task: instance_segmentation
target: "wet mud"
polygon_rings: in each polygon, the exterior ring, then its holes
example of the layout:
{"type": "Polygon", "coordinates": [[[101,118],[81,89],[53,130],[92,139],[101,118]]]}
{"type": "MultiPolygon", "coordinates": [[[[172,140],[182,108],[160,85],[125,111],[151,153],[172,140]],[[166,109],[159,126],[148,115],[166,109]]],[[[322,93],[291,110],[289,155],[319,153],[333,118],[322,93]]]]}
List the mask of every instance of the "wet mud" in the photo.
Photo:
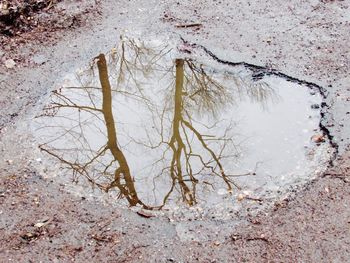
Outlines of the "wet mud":
{"type": "MultiPolygon", "coordinates": [[[[84,262],[88,259],[99,262],[234,262],[346,262],[350,255],[349,210],[349,142],[348,85],[349,59],[347,26],[350,6],[344,1],[320,1],[261,3],[222,1],[184,1],[180,3],[122,1],[117,7],[113,1],[102,1],[102,17],[84,16],[92,23],[83,28],[52,32],[53,37],[61,40],[50,40],[47,46],[36,47],[24,44],[20,52],[23,60],[13,57],[11,48],[1,47],[2,62],[0,79],[1,89],[1,178],[0,182],[1,220],[0,230],[2,235],[0,257],[2,261],[28,262],[34,258],[43,261],[67,261],[84,262]],[[123,94],[113,93],[116,81],[111,75],[113,67],[109,63],[119,35],[134,32],[141,39],[163,39],[167,43],[179,40],[181,56],[173,56],[168,65],[173,85],[168,90],[167,110],[168,132],[165,142],[174,146],[171,151],[181,152],[180,140],[185,134],[176,132],[174,123],[181,123],[188,118],[199,120],[210,119],[204,113],[192,115],[181,115],[174,105],[194,112],[207,101],[198,96],[193,102],[186,91],[175,97],[177,76],[192,62],[198,75],[202,69],[221,84],[225,67],[230,68],[234,75],[240,72],[249,77],[248,83],[268,82],[291,91],[280,96],[293,105],[300,101],[299,115],[282,127],[294,127],[291,133],[300,144],[295,144],[301,157],[309,153],[324,157],[313,169],[321,169],[319,174],[305,172],[305,180],[270,201],[271,205],[263,209],[252,209],[252,204],[260,206],[260,197],[241,191],[232,184],[232,194],[227,195],[227,185],[221,176],[210,177],[217,188],[207,192],[217,205],[223,197],[229,197],[233,203],[241,204],[241,213],[227,213],[226,207],[209,210],[205,217],[195,218],[203,211],[197,207],[203,199],[203,192],[199,192],[200,199],[193,200],[193,180],[177,180],[171,200],[173,208],[172,213],[165,209],[159,211],[140,209],[140,205],[129,208],[130,202],[155,200],[140,190],[144,186],[135,173],[135,163],[128,149],[131,135],[152,128],[149,122],[127,128],[133,121],[123,117],[122,105],[134,101],[123,94]],[[63,142],[45,150],[59,150],[56,158],[37,148],[39,139],[44,147],[47,136],[31,135],[40,118],[55,119],[54,103],[62,103],[58,96],[70,95],[75,90],[68,87],[87,87],[76,82],[74,72],[79,69],[87,70],[87,62],[99,54],[105,54],[111,89],[111,107],[105,107],[107,114],[99,113],[100,146],[108,145],[115,150],[121,150],[128,164],[132,180],[126,180],[128,172],[119,153],[114,155],[109,148],[106,152],[116,165],[103,177],[93,178],[100,186],[86,183],[79,185],[71,181],[72,169],[64,169],[58,158],[81,165],[87,160],[79,147],[67,148],[63,142]],[[106,122],[112,116],[117,130],[108,132],[106,122]],[[16,63],[12,68],[7,68],[4,62],[12,57],[16,63]],[[63,149],[77,154],[61,155],[63,149]],[[310,125],[306,132],[299,128],[310,125]],[[106,194],[107,185],[113,185],[106,194]],[[66,78],[69,86],[63,85],[66,78]],[[114,137],[120,144],[113,142],[114,137]],[[49,111],[43,113],[43,107],[49,111]],[[138,198],[133,193],[133,186],[138,198]]],[[[73,101],[65,100],[64,105],[86,106],[86,95],[91,95],[98,110],[109,95],[103,94],[97,58],[92,64],[99,89],[93,92],[85,89],[74,92],[73,101]]],[[[225,173],[261,173],[261,167],[255,170],[256,158],[240,172],[223,165],[225,173]]],[[[146,116],[149,111],[143,100],[134,104],[135,116],[146,116]]],[[[149,100],[164,109],[164,93],[158,93],[149,100]]],[[[244,182],[249,176],[231,178],[235,184],[244,182]]],[[[199,129],[196,122],[189,130],[196,139],[195,129],[199,129]]],[[[247,108],[257,106],[246,97],[247,108]]],[[[162,186],[171,187],[170,175],[162,186]]],[[[220,149],[220,144],[212,148],[217,155],[220,149]]],[[[205,175],[195,176],[200,184],[205,175]]],[[[77,114],[67,110],[68,116],[79,115],[79,110],[77,114]]],[[[204,154],[199,143],[195,149],[204,154]]],[[[279,104],[275,103],[269,107],[276,110],[279,104]]],[[[302,165],[312,165],[308,158],[302,165]]],[[[277,141],[270,138],[278,147],[283,149],[277,141]]],[[[178,159],[179,163],[186,164],[186,159],[178,159]]],[[[79,183],[88,179],[81,175],[79,183]]],[[[64,122],[65,128],[72,127],[68,122],[64,122]]],[[[289,154],[287,163],[294,163],[289,154]]],[[[181,172],[190,178],[191,173],[181,172]]],[[[228,117],[234,115],[226,111],[228,117]]]]}

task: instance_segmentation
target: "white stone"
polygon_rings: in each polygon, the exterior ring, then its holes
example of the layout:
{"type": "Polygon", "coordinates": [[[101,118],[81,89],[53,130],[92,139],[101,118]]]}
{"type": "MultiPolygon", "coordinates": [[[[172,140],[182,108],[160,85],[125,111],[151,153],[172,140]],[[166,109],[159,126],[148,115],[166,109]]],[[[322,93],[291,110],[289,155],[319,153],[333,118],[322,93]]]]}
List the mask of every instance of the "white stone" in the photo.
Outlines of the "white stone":
{"type": "Polygon", "coordinates": [[[6,68],[11,69],[15,67],[16,63],[13,59],[9,59],[4,62],[4,63],[6,67],[6,68]]]}

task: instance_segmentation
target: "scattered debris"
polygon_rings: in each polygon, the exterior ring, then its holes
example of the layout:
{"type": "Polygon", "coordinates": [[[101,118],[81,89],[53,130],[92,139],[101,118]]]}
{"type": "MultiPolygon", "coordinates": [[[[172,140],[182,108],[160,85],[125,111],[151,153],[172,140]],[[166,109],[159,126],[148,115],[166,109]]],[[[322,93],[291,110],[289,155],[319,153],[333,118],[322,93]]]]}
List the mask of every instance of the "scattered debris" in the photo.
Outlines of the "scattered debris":
{"type": "Polygon", "coordinates": [[[313,109],[319,109],[320,107],[320,105],[318,104],[312,104],[311,107],[313,109]]]}
{"type": "Polygon", "coordinates": [[[4,63],[6,68],[11,69],[15,67],[16,63],[13,59],[7,59],[4,63]]]}
{"type": "Polygon", "coordinates": [[[40,228],[46,225],[45,223],[36,223],[34,226],[38,228],[40,228]]]}
{"type": "Polygon", "coordinates": [[[350,176],[348,174],[344,174],[330,173],[326,173],[322,176],[324,177],[328,177],[335,178],[342,180],[345,183],[349,183],[350,181],[350,176]]]}
{"type": "Polygon", "coordinates": [[[199,27],[204,26],[200,23],[193,23],[191,24],[177,24],[176,27],[179,28],[184,28],[195,27],[199,27]]]}
{"type": "Polygon", "coordinates": [[[21,238],[22,238],[27,241],[31,241],[37,238],[39,236],[37,235],[39,234],[35,233],[28,232],[26,233],[22,235],[21,234],[21,238]]]}
{"type": "Polygon", "coordinates": [[[242,201],[243,199],[250,200],[258,202],[262,202],[263,200],[263,199],[256,197],[251,196],[251,195],[250,191],[243,191],[242,193],[238,194],[237,199],[238,201],[242,201]]]}
{"type": "Polygon", "coordinates": [[[40,219],[35,225],[34,223],[34,227],[41,228],[44,226],[48,225],[51,221],[51,219],[47,217],[45,219],[44,217],[41,221],[40,219]]]}
{"type": "Polygon", "coordinates": [[[46,11],[52,7],[53,2],[59,2],[60,0],[53,1],[33,0],[29,0],[27,1],[10,1],[9,3],[5,3],[1,4],[0,9],[0,34],[8,36],[13,36],[21,32],[27,32],[38,26],[40,19],[34,15],[42,11],[46,11]]]}
{"type": "Polygon", "coordinates": [[[264,234],[262,234],[259,236],[253,236],[255,237],[250,236],[244,237],[238,234],[234,234],[230,236],[232,237],[231,238],[233,242],[240,240],[249,241],[255,241],[259,240],[269,243],[270,241],[266,238],[264,234]]]}
{"type": "Polygon", "coordinates": [[[234,243],[236,241],[242,239],[242,236],[237,234],[233,234],[232,236],[231,234],[231,238],[234,243]]]}
{"type": "Polygon", "coordinates": [[[269,241],[265,236],[264,234],[259,235],[261,236],[255,237],[249,237],[245,239],[248,241],[255,241],[259,240],[269,243],[269,241]]]}
{"type": "Polygon", "coordinates": [[[263,202],[263,199],[257,197],[253,197],[247,196],[246,199],[258,202],[263,202]]]}
{"type": "Polygon", "coordinates": [[[314,143],[319,144],[323,142],[325,142],[325,138],[324,135],[316,134],[317,135],[313,135],[311,138],[311,139],[314,143]]]}
{"type": "Polygon", "coordinates": [[[247,220],[251,223],[255,225],[260,225],[261,223],[260,219],[256,218],[252,218],[250,216],[247,220]]]}
{"type": "Polygon", "coordinates": [[[218,241],[215,241],[214,244],[216,246],[220,246],[222,244],[218,241]]]}
{"type": "Polygon", "coordinates": [[[154,215],[149,212],[143,210],[139,210],[138,212],[137,210],[137,214],[141,216],[141,217],[148,218],[155,217],[155,215],[154,215]]]}
{"type": "Polygon", "coordinates": [[[91,235],[91,238],[99,242],[109,242],[113,241],[113,238],[110,236],[105,236],[95,235],[91,235]]]}
{"type": "Polygon", "coordinates": [[[275,202],[274,206],[273,211],[276,211],[281,208],[286,208],[288,204],[289,200],[288,202],[288,199],[286,199],[279,201],[275,202]]]}
{"type": "Polygon", "coordinates": [[[241,193],[240,193],[237,198],[238,201],[241,201],[247,196],[245,195],[241,193]]]}

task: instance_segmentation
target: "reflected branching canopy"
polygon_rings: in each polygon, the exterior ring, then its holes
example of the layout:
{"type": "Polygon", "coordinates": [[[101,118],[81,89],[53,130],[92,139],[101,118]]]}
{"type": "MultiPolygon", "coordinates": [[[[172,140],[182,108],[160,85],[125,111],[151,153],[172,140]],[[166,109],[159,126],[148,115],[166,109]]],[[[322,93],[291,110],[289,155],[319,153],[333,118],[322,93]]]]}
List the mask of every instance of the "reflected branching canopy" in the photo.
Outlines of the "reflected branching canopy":
{"type": "MultiPolygon", "coordinates": [[[[232,138],[233,122],[228,125],[217,134],[217,125],[221,122],[220,113],[223,109],[231,106],[244,94],[253,100],[263,103],[273,96],[273,90],[265,83],[248,82],[232,74],[224,73],[226,80],[223,84],[213,71],[207,70],[205,66],[189,58],[169,59],[172,49],[167,46],[161,45],[150,47],[137,40],[121,38],[120,44],[107,55],[101,54],[94,59],[90,68],[77,74],[75,81],[79,85],[63,87],[53,92],[51,102],[44,110],[44,114],[37,117],[55,119],[54,124],[46,125],[40,128],[58,130],[50,139],[40,145],[40,149],[60,160],[66,168],[73,171],[74,178],[82,176],[95,186],[107,192],[113,189],[118,191],[118,196],[126,199],[131,206],[140,205],[147,209],[161,209],[175,192],[179,193],[182,200],[191,206],[197,203],[196,191],[198,184],[211,184],[205,178],[209,176],[223,182],[229,192],[238,187],[233,177],[249,174],[232,174],[225,170],[223,160],[237,157],[239,147],[232,138]],[[139,198],[137,183],[141,169],[137,169],[129,156],[138,147],[156,155],[150,165],[150,169],[144,169],[146,176],[154,181],[158,179],[169,179],[160,202],[155,205],[147,204],[139,198]],[[131,111],[139,107],[144,110],[138,114],[142,120],[137,129],[122,121],[118,110],[124,107],[124,101],[131,111]],[[159,83],[147,84],[150,79],[159,79],[159,83]],[[202,115],[209,116],[207,122],[202,121],[202,115]],[[166,61],[174,61],[168,65],[166,61]]],[[[152,189],[142,189],[147,192],[152,189]]],[[[142,155],[138,158],[147,158],[142,155]]]]}

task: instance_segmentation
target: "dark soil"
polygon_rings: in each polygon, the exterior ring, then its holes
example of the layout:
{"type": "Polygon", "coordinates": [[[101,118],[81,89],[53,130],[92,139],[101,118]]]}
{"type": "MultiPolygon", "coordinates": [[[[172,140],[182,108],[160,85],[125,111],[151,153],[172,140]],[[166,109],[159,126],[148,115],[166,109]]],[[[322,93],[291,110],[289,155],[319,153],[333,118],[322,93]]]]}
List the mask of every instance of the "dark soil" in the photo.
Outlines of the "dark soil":
{"type": "Polygon", "coordinates": [[[87,18],[91,16],[98,16],[100,11],[96,1],[73,1],[51,0],[31,0],[27,1],[17,0],[10,0],[8,1],[3,1],[0,10],[0,45],[6,53],[2,60],[9,58],[14,59],[15,62],[24,65],[28,63],[27,58],[29,54],[23,54],[21,49],[26,45],[38,45],[53,43],[58,40],[61,36],[56,32],[73,30],[88,24],[87,18]]]}
{"type": "Polygon", "coordinates": [[[60,1],[45,0],[45,1],[30,0],[28,1],[3,1],[0,16],[0,34],[11,37],[27,32],[30,32],[39,27],[41,29],[45,28],[40,20],[40,16],[43,12],[47,15],[51,15],[55,12],[54,7],[55,3],[60,1]]]}

